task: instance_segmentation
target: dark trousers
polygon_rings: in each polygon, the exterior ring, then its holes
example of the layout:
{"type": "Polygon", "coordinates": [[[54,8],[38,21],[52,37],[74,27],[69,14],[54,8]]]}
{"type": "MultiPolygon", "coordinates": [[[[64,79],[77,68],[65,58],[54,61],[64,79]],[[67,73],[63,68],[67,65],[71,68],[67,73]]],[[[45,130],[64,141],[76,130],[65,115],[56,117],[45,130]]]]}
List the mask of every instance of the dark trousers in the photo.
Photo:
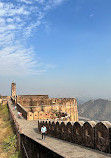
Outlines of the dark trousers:
{"type": "Polygon", "coordinates": [[[42,140],[44,138],[45,139],[46,134],[44,133],[42,133],[42,140]]]}

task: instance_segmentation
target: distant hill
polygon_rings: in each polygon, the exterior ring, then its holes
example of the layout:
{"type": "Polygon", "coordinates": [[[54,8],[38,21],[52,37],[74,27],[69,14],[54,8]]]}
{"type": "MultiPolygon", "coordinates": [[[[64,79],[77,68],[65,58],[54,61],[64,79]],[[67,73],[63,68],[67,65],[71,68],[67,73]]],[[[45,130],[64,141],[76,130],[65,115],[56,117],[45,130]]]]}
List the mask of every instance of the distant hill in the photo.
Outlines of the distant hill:
{"type": "Polygon", "coordinates": [[[106,100],[102,99],[98,99],[96,100],[91,100],[86,102],[82,104],[79,104],[78,106],[79,116],[80,116],[91,119],[92,120],[96,120],[101,121],[105,120],[106,121],[110,121],[111,123],[111,101],[106,100]]]}
{"type": "Polygon", "coordinates": [[[90,100],[95,99],[93,97],[89,97],[79,96],[75,96],[76,99],[78,104],[82,104],[90,100]]]}

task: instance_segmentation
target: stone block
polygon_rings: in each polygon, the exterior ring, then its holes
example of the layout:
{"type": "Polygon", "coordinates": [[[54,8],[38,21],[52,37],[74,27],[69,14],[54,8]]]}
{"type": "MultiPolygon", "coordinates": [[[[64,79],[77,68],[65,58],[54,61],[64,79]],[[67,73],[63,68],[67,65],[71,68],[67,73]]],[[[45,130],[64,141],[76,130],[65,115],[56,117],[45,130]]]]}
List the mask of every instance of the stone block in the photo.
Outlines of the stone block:
{"type": "Polygon", "coordinates": [[[109,153],[111,152],[111,143],[110,145],[111,139],[111,123],[107,121],[104,121],[97,123],[95,127],[95,148],[101,151],[109,153]]]}
{"type": "Polygon", "coordinates": [[[32,112],[28,112],[27,116],[27,120],[33,120],[33,113],[32,112]]]}
{"type": "Polygon", "coordinates": [[[40,133],[41,131],[41,127],[43,126],[44,122],[39,120],[38,123],[38,129],[40,133]]]}
{"type": "Polygon", "coordinates": [[[41,111],[39,113],[39,120],[43,120],[44,118],[44,113],[45,112],[41,111]]]}
{"type": "Polygon", "coordinates": [[[43,109],[44,113],[45,112],[49,111],[47,110],[47,106],[44,106],[43,109]]]}
{"type": "Polygon", "coordinates": [[[74,143],[81,145],[83,144],[83,124],[86,122],[82,121],[77,121],[79,122],[75,122],[73,126],[73,134],[72,139],[74,143]]]}
{"type": "Polygon", "coordinates": [[[57,138],[61,138],[61,127],[60,129],[61,122],[59,121],[58,120],[55,124],[55,137],[57,138]]]}
{"type": "Polygon", "coordinates": [[[66,140],[67,134],[66,126],[67,122],[61,122],[60,129],[61,134],[61,138],[59,139],[66,140]]]}
{"type": "Polygon", "coordinates": [[[66,112],[66,105],[62,105],[61,110],[62,112],[66,112]]]}
{"type": "Polygon", "coordinates": [[[94,148],[95,146],[95,128],[96,122],[94,121],[87,121],[89,122],[85,122],[83,126],[83,145],[87,147],[94,148]]]}
{"type": "Polygon", "coordinates": [[[49,113],[48,112],[44,112],[44,119],[49,119],[49,113]]]}
{"type": "Polygon", "coordinates": [[[53,112],[49,112],[49,119],[53,119],[54,117],[53,112]]]}
{"type": "Polygon", "coordinates": [[[52,128],[51,136],[55,137],[56,135],[55,127],[55,123],[56,122],[52,121],[51,130],[52,128]]]}
{"type": "Polygon", "coordinates": [[[66,126],[66,139],[67,141],[72,142],[73,130],[73,126],[74,122],[68,122],[66,126]]]}
{"type": "Polygon", "coordinates": [[[12,83],[11,86],[11,96],[14,97],[16,96],[16,83],[12,83]]]}
{"type": "Polygon", "coordinates": [[[34,112],[33,116],[34,114],[34,120],[38,120],[39,117],[38,112],[34,112]]]}
{"type": "Polygon", "coordinates": [[[52,121],[50,119],[48,126],[48,134],[51,135],[52,133],[52,121]]]}

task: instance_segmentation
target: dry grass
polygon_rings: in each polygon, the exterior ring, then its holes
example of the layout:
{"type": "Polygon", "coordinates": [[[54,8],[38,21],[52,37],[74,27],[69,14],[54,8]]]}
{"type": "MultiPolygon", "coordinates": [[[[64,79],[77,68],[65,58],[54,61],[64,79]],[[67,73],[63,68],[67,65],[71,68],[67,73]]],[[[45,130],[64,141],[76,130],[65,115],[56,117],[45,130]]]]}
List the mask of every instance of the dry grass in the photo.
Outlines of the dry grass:
{"type": "Polygon", "coordinates": [[[4,138],[5,138],[7,133],[6,134],[7,130],[6,128],[2,128],[4,123],[2,119],[0,119],[0,132],[1,130],[0,139],[0,157],[3,158],[8,158],[8,156],[6,152],[5,153],[2,147],[2,145],[4,138]]]}
{"type": "Polygon", "coordinates": [[[0,135],[0,158],[16,158],[20,157],[18,156],[18,152],[16,150],[16,137],[13,132],[9,118],[8,110],[7,105],[0,105],[0,132],[1,130],[0,135]]]}

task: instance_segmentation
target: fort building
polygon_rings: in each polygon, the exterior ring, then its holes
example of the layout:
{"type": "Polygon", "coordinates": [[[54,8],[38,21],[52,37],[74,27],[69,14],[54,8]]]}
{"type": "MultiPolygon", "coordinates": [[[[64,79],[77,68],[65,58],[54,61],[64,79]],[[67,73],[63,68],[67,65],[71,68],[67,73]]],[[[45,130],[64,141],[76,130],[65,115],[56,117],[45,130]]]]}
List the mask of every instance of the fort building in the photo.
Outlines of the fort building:
{"type": "Polygon", "coordinates": [[[16,95],[16,83],[14,89],[12,86],[11,93],[12,97],[6,96],[2,97],[2,106],[4,106],[3,102],[7,100],[7,104],[9,111],[9,117],[12,124],[13,129],[17,136],[17,144],[19,148],[20,154],[21,152],[23,158],[29,157],[30,158],[63,158],[70,157],[68,158],[83,157],[92,157],[111,158],[111,123],[107,121],[103,121],[99,122],[91,121],[83,122],[85,121],[78,121],[78,117],[77,102],[75,98],[51,98],[47,95],[16,95]],[[41,135],[39,134],[43,125],[45,125],[47,129],[47,134],[52,137],[47,137],[44,143],[41,139],[41,135]],[[19,119],[17,114],[19,110],[23,115],[23,119],[19,119]],[[87,151],[86,147],[90,148],[87,151]],[[96,151],[96,150],[100,150],[100,152],[96,151]],[[91,149],[95,149],[95,151],[91,149]],[[37,121],[30,121],[35,120],[37,121]],[[15,108],[16,105],[16,110],[15,108]]]}
{"type": "MultiPolygon", "coordinates": [[[[27,113],[30,112],[31,116],[32,119],[30,120],[36,119],[56,119],[67,121],[78,121],[78,115],[77,102],[75,98],[49,98],[49,96],[47,95],[16,95],[16,83],[12,83],[11,88],[11,96],[18,105],[19,102],[19,106],[21,105],[25,110],[27,113]],[[33,118],[32,116],[33,114],[33,118]]],[[[29,115],[28,113],[28,119],[30,119],[29,115]]]]}

